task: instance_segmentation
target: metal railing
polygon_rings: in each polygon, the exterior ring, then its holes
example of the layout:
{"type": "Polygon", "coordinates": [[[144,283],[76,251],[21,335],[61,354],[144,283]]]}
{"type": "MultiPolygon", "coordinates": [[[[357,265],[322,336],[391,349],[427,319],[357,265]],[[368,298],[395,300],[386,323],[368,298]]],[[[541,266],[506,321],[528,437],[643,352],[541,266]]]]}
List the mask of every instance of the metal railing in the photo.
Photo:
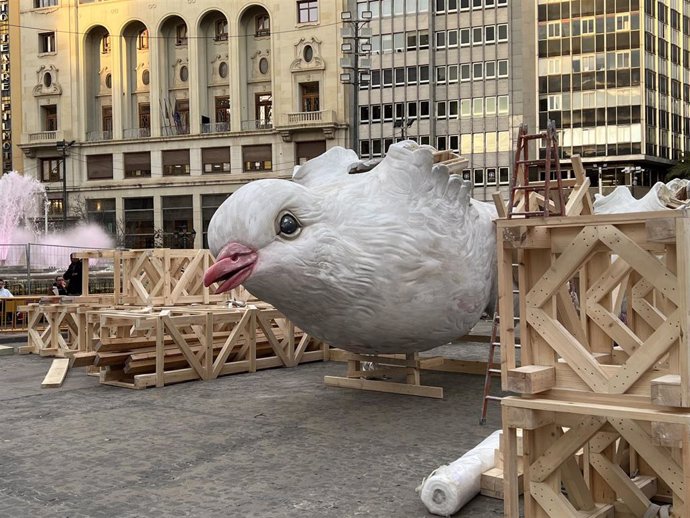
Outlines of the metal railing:
{"type": "Polygon", "coordinates": [[[86,135],[86,140],[89,142],[93,142],[104,141],[113,139],[113,131],[89,131],[86,135]]]}
{"type": "Polygon", "coordinates": [[[175,126],[164,126],[161,128],[163,136],[170,136],[187,135],[191,132],[188,126],[180,125],[175,126]]]}
{"type": "MultiPolygon", "coordinates": [[[[70,253],[95,249],[91,247],[80,247],[29,243],[27,244],[0,244],[0,277],[5,281],[7,289],[14,295],[47,295],[51,293],[49,290],[56,278],[64,273],[70,263],[70,253]]],[[[113,268],[112,259],[89,259],[89,269],[94,271],[90,276],[90,285],[94,282],[94,293],[102,292],[109,286],[101,286],[104,278],[109,278],[112,286],[113,268]]]]}
{"type": "Polygon", "coordinates": [[[273,127],[272,121],[260,120],[246,120],[241,122],[241,129],[244,131],[259,130],[272,129],[273,127]]]}
{"type": "Polygon", "coordinates": [[[123,131],[124,138],[128,139],[135,138],[147,138],[151,136],[151,132],[150,128],[128,128],[123,131]]]}
{"type": "Polygon", "coordinates": [[[217,122],[215,123],[205,123],[201,125],[201,133],[204,134],[217,133],[226,132],[230,131],[230,122],[217,122]]]}

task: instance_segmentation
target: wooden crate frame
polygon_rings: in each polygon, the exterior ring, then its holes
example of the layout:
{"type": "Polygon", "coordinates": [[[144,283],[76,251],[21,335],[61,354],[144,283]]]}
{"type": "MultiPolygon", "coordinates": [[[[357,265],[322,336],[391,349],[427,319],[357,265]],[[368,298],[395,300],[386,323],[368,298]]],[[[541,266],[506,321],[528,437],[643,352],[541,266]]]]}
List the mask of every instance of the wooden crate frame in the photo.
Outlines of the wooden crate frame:
{"type": "MultiPolygon", "coordinates": [[[[250,305],[244,308],[202,307],[173,307],[157,310],[151,313],[121,312],[99,312],[101,343],[112,343],[103,340],[110,337],[121,340],[125,349],[128,340],[145,337],[155,340],[155,372],[125,376],[124,372],[114,371],[106,367],[101,370],[101,382],[131,388],[161,387],[167,384],[198,379],[209,380],[224,375],[276,367],[292,367],[305,362],[328,360],[328,349],[326,345],[299,331],[278,310],[250,305]],[[165,368],[165,356],[171,347],[181,352],[189,367],[170,369],[165,368]],[[270,344],[270,353],[257,356],[257,332],[270,344]],[[223,342],[219,351],[216,345],[219,333],[223,342]],[[189,335],[195,338],[194,347],[189,341],[189,335]]],[[[96,346],[97,351],[105,348],[96,346]]]]}
{"type": "Polygon", "coordinates": [[[690,413],[647,405],[634,408],[595,401],[570,402],[545,398],[527,398],[509,397],[502,401],[504,445],[504,517],[511,518],[519,516],[517,430],[522,429],[524,473],[524,518],[623,518],[642,517],[652,505],[650,498],[659,492],[654,479],[668,487],[675,517],[688,516],[690,498],[690,413]],[[579,450],[583,452],[583,467],[579,468],[575,457],[579,450]],[[628,471],[639,471],[644,476],[632,481],[628,471]],[[631,464],[627,472],[624,468],[627,459],[631,464]],[[623,447],[627,444],[631,454],[626,454],[623,447]],[[565,494],[561,491],[562,483],[566,490],[565,494]]]}
{"type": "Polygon", "coordinates": [[[567,394],[598,393],[614,398],[617,402],[632,404],[654,402],[661,405],[690,407],[690,345],[688,341],[690,278],[687,271],[690,251],[690,222],[688,210],[663,212],[498,221],[499,309],[501,316],[502,376],[503,390],[535,395],[552,389],[567,394]],[[518,256],[520,309],[521,367],[516,361],[513,297],[513,252],[518,256]],[[566,287],[575,277],[578,281],[580,297],[578,310],[566,287]],[[620,319],[623,295],[627,297],[627,323],[620,319]]]}

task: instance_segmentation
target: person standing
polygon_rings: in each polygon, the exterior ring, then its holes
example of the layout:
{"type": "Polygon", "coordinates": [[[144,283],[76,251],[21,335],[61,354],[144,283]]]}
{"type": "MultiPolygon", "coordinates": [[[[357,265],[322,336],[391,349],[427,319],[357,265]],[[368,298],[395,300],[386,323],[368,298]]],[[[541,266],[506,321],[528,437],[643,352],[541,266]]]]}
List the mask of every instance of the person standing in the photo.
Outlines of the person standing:
{"type": "Polygon", "coordinates": [[[67,284],[66,290],[69,295],[82,295],[82,263],[80,259],[76,258],[73,252],[70,256],[71,262],[63,277],[67,284]]]}

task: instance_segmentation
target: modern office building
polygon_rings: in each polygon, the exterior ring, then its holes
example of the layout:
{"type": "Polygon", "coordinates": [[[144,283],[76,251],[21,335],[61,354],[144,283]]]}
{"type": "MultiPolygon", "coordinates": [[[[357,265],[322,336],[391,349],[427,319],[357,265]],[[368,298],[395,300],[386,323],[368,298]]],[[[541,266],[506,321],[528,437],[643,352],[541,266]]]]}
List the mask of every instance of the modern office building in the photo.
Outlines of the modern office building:
{"type": "Polygon", "coordinates": [[[251,1],[170,0],[148,3],[137,0],[21,0],[21,39],[23,104],[13,109],[13,117],[23,117],[23,133],[15,134],[26,157],[25,167],[47,185],[52,217],[58,222],[84,216],[101,223],[130,247],[149,247],[158,242],[174,247],[203,246],[211,214],[229,194],[251,179],[288,176],[295,166],[335,145],[347,145],[346,87],[339,82],[341,0],[251,1]]]}
{"type": "Polygon", "coordinates": [[[665,172],[669,165],[690,149],[690,2],[686,0],[576,0],[570,1],[538,0],[538,29],[539,123],[543,128],[547,119],[553,119],[561,130],[561,143],[565,156],[580,153],[593,176],[594,184],[601,177],[605,185],[648,185],[665,172]]]}
{"type": "Polygon", "coordinates": [[[508,186],[513,157],[514,141],[519,125],[524,122],[536,133],[536,40],[535,36],[536,2],[508,0],[372,0],[358,2],[358,18],[371,18],[371,59],[370,82],[361,86],[359,94],[359,133],[361,154],[365,156],[381,156],[391,143],[402,138],[412,138],[423,144],[456,151],[470,159],[470,167],[465,176],[474,182],[474,196],[479,199],[489,199],[498,186],[508,186]]]}

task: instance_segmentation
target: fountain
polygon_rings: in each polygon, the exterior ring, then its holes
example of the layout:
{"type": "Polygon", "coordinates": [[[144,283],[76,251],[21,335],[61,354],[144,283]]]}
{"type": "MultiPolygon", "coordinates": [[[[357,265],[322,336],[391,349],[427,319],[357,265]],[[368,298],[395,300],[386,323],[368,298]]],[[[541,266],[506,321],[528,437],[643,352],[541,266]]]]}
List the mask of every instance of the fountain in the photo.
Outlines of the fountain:
{"type": "Polygon", "coordinates": [[[112,240],[99,225],[91,224],[80,224],[65,231],[49,233],[47,223],[47,198],[45,187],[34,178],[13,171],[0,177],[0,265],[5,272],[14,267],[25,269],[30,264],[32,270],[39,269],[61,271],[68,266],[70,253],[80,249],[103,248],[113,248],[112,240]],[[41,218],[44,224],[43,233],[39,230],[41,218]]]}

